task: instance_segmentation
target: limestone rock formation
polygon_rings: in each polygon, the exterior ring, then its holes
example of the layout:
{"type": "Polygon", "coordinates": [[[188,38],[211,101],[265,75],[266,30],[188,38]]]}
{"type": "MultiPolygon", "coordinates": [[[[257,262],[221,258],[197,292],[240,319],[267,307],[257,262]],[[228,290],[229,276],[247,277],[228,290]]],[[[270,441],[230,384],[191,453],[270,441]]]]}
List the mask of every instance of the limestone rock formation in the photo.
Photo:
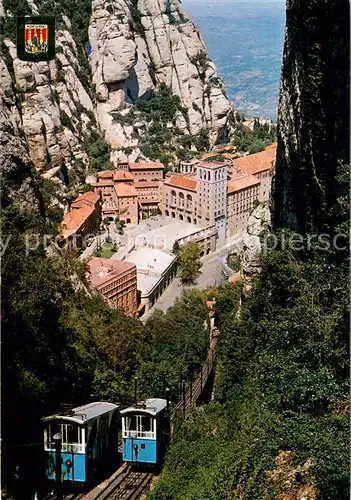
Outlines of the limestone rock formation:
{"type": "Polygon", "coordinates": [[[267,203],[261,203],[254,210],[249,219],[247,229],[244,235],[242,245],[242,251],[240,256],[242,264],[242,271],[246,290],[248,291],[250,287],[250,283],[251,279],[259,274],[261,270],[261,253],[264,249],[263,247],[267,242],[264,241],[264,237],[270,229],[271,219],[269,208],[267,203]]]}
{"type": "MultiPolygon", "coordinates": [[[[17,107],[32,161],[37,171],[48,177],[59,175],[63,166],[70,168],[74,162],[74,158],[82,158],[84,148],[83,144],[87,131],[98,130],[111,146],[111,161],[116,162],[124,152],[120,150],[127,147],[133,161],[140,153],[138,146],[149,124],[142,120],[128,120],[127,116],[139,100],[148,100],[163,81],[175,96],[179,96],[183,112],[177,112],[175,125],[186,134],[198,134],[205,130],[213,144],[227,136],[230,107],[214,65],[209,59],[199,32],[180,8],[177,0],[92,0],[90,24],[85,15],[86,31],[85,36],[77,38],[77,27],[66,13],[68,8],[56,4],[56,60],[48,62],[33,63],[20,61],[17,57],[13,36],[5,36],[3,48],[4,56],[0,66],[1,85],[6,95],[10,95],[10,86],[13,93],[13,108],[17,107]],[[81,42],[89,37],[90,44],[81,42]]],[[[49,6],[47,1],[29,0],[27,13],[40,14],[49,6]]],[[[14,12],[4,10],[0,0],[1,10],[6,19],[10,19],[14,12]]]]}
{"type": "Polygon", "coordinates": [[[14,88],[21,101],[21,116],[23,131],[26,137],[32,162],[39,173],[46,173],[48,177],[59,174],[62,166],[68,166],[75,153],[81,152],[80,145],[82,134],[86,125],[90,120],[86,114],[87,110],[92,113],[93,107],[92,102],[77,75],[78,64],[74,40],[67,30],[58,30],[56,34],[56,42],[57,58],[53,61],[36,63],[20,61],[17,57],[15,44],[9,40],[4,40],[12,60],[14,80],[14,88]],[[63,116],[67,120],[62,124],[63,116]]]}
{"type": "MultiPolygon", "coordinates": [[[[4,66],[3,61],[0,61],[0,76],[1,80],[0,93],[0,166],[2,197],[2,206],[11,203],[15,203],[20,210],[29,212],[38,211],[39,215],[39,206],[38,199],[35,192],[34,184],[29,172],[30,168],[30,158],[28,154],[26,142],[23,136],[20,117],[14,105],[11,84],[11,78],[4,66]]],[[[7,235],[3,235],[3,243],[6,242],[7,235]]]]}
{"type": "Polygon", "coordinates": [[[89,32],[92,49],[91,61],[92,71],[92,82],[96,85],[97,113],[99,122],[105,131],[108,141],[116,146],[131,146],[137,143],[138,137],[113,120],[113,113],[129,108],[139,99],[147,98],[156,88],[157,82],[164,82],[181,101],[188,111],[188,124],[180,114],[177,124],[179,128],[196,135],[203,129],[209,129],[212,143],[216,143],[221,137],[226,135],[226,128],[230,106],[225,96],[214,65],[209,61],[207,53],[199,32],[176,2],[145,0],[139,2],[92,0],[92,15],[89,32]]]}
{"type": "Polygon", "coordinates": [[[331,212],[339,195],[336,178],[339,162],[349,164],[349,2],[345,0],[335,0],[331,1],[317,0],[302,2],[298,0],[287,0],[287,19],[278,115],[278,145],[275,177],[273,185],[274,189],[273,223],[277,227],[285,226],[302,233],[319,231],[328,233],[334,224],[331,212]]]}

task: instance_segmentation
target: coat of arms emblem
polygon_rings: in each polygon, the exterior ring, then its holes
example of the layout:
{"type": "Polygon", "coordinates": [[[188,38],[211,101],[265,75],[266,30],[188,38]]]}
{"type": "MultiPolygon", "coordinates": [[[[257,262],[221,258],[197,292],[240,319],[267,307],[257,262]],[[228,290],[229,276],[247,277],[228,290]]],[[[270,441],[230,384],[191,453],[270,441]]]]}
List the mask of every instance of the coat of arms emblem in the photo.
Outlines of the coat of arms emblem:
{"type": "Polygon", "coordinates": [[[31,16],[29,17],[21,17],[17,18],[17,55],[19,59],[26,61],[31,61],[35,62],[40,61],[46,61],[54,59],[55,55],[55,20],[53,17],[45,16],[31,16]]]}
{"type": "Polygon", "coordinates": [[[47,53],[48,49],[48,25],[44,24],[25,24],[24,36],[25,40],[25,51],[30,54],[37,53],[47,53]]]}

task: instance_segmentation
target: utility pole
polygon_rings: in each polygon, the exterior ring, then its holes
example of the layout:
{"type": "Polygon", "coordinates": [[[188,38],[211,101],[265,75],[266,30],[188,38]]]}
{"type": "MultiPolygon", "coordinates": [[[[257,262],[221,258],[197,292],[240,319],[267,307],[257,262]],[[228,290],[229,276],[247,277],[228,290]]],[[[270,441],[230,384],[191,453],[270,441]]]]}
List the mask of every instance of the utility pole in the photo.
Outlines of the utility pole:
{"type": "Polygon", "coordinates": [[[56,491],[56,496],[57,500],[61,500],[63,499],[62,492],[62,482],[61,473],[62,475],[61,468],[62,463],[61,452],[61,446],[62,438],[60,433],[58,433],[53,436],[53,438],[55,442],[55,460],[56,458],[55,469],[56,491]]]}
{"type": "Polygon", "coordinates": [[[163,398],[165,398],[166,392],[167,391],[166,386],[166,372],[163,372],[163,388],[162,392],[163,394],[163,398]]]}
{"type": "Polygon", "coordinates": [[[134,378],[134,404],[138,403],[137,402],[137,382],[138,378],[136,375],[134,378]]]}

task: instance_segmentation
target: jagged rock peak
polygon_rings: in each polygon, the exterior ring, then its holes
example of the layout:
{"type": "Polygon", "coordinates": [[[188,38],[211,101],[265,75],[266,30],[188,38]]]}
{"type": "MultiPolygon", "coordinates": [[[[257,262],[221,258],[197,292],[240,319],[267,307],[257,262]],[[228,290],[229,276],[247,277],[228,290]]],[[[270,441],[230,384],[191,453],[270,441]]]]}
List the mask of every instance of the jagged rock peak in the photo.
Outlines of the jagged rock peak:
{"type": "Polygon", "coordinates": [[[12,100],[12,109],[17,108],[22,129],[26,138],[31,159],[37,171],[48,177],[61,175],[63,168],[71,169],[77,158],[87,162],[86,149],[87,139],[94,130],[100,132],[111,146],[111,160],[115,161],[128,150],[129,157],[133,160],[141,156],[139,147],[142,141],[147,144],[147,132],[152,121],[149,117],[135,111],[139,101],[148,102],[165,84],[172,97],[177,98],[176,111],[163,126],[170,129],[177,127],[179,138],[182,134],[202,137],[203,132],[213,145],[227,137],[231,109],[214,65],[210,60],[199,32],[175,0],[95,0],[83,2],[80,13],[66,4],[55,3],[53,13],[50,0],[23,0],[20,7],[33,15],[54,13],[56,17],[56,59],[49,62],[33,63],[20,61],[17,57],[14,32],[9,26],[14,15],[18,15],[17,4],[11,4],[8,10],[4,9],[0,1],[0,11],[5,17],[5,34],[3,48],[3,60],[0,73],[0,83],[12,100]]]}
{"type": "Polygon", "coordinates": [[[91,54],[92,81],[96,88],[97,110],[98,121],[106,133],[107,140],[116,147],[133,146],[139,138],[131,133],[126,134],[123,126],[113,121],[113,113],[128,109],[139,99],[147,99],[156,88],[158,83],[163,82],[171,89],[172,93],[180,97],[181,103],[188,111],[188,121],[180,113],[177,119],[178,127],[195,135],[203,129],[209,129],[212,143],[217,142],[225,134],[230,105],[224,93],[214,65],[209,59],[207,52],[198,30],[180,8],[177,1],[153,0],[132,1],[128,0],[92,0],[92,14],[89,31],[91,54]]]}

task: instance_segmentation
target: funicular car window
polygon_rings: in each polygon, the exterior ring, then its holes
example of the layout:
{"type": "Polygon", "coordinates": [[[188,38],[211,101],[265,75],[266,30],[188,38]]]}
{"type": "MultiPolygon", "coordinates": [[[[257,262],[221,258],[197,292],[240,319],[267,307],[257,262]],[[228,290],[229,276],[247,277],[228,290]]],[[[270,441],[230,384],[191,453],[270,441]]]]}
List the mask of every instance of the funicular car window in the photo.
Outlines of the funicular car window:
{"type": "Polygon", "coordinates": [[[148,416],[136,415],[138,416],[130,416],[125,418],[125,424],[124,437],[129,438],[129,437],[138,438],[149,438],[154,439],[154,427],[153,418],[148,416]]]}
{"type": "Polygon", "coordinates": [[[61,431],[61,430],[60,426],[58,422],[55,422],[48,424],[46,428],[46,437],[45,448],[48,450],[55,450],[55,443],[53,437],[53,436],[61,431]]]}
{"type": "Polygon", "coordinates": [[[47,450],[55,450],[56,445],[53,438],[55,434],[60,433],[61,435],[61,446],[62,452],[68,452],[77,453],[84,451],[84,447],[82,430],[81,426],[73,424],[67,424],[63,423],[53,422],[47,426],[46,441],[45,446],[47,450]]]}
{"type": "Polygon", "coordinates": [[[137,426],[136,419],[137,421],[136,416],[131,416],[126,418],[126,430],[129,431],[136,431],[136,424],[137,426]]]}
{"type": "Polygon", "coordinates": [[[143,416],[141,417],[140,418],[141,422],[140,423],[141,431],[145,432],[149,432],[152,430],[151,427],[151,419],[152,418],[143,416]]]}
{"type": "Polygon", "coordinates": [[[75,453],[84,452],[83,446],[82,439],[82,429],[80,425],[74,424],[61,424],[62,446],[62,451],[65,451],[75,453]]]}

